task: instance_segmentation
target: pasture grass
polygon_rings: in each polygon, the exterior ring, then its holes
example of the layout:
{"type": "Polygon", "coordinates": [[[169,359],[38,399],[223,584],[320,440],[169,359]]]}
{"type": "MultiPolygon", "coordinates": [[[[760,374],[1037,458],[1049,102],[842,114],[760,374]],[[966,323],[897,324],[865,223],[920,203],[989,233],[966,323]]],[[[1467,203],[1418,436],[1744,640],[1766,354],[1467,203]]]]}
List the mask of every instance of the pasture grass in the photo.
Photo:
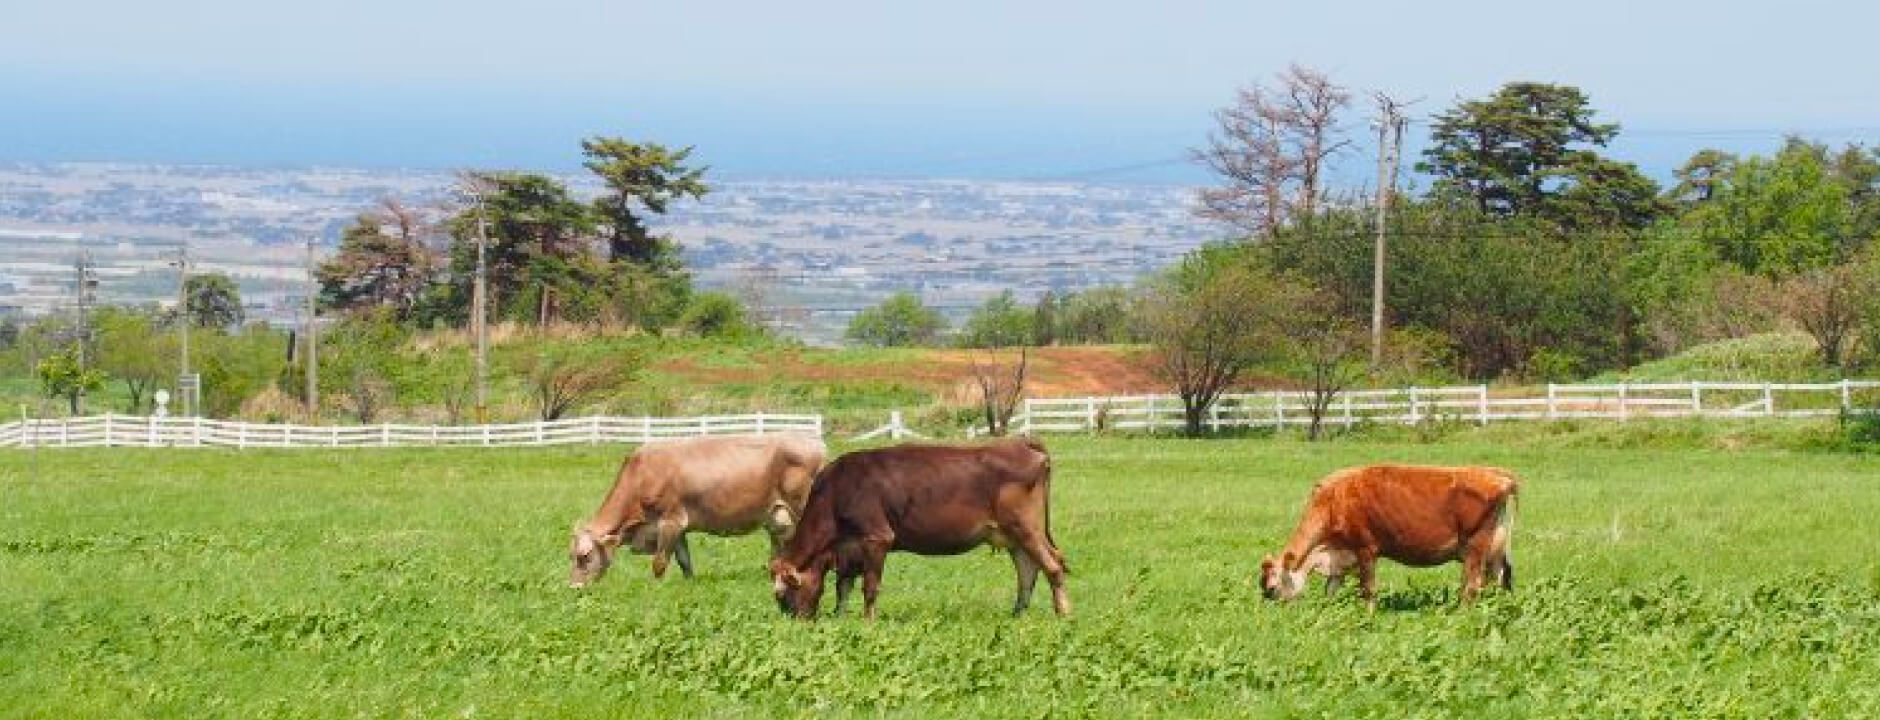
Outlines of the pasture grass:
{"type": "Polygon", "coordinates": [[[971,716],[994,717],[1863,717],[1880,711],[1880,459],[1852,454],[1559,447],[1493,441],[1302,443],[1287,439],[1054,438],[1053,531],[1070,559],[1074,618],[1052,618],[1043,582],[1028,616],[1008,618],[1013,571],[1005,555],[982,551],[955,558],[890,557],[877,623],[846,616],[805,623],[782,619],[770,599],[762,538],[694,538],[698,579],[651,581],[644,558],[628,557],[585,593],[565,587],[567,528],[600,501],[624,448],[283,451],[137,450],[0,451],[0,717],[678,717],[971,716]],[[1313,479],[1339,466],[1378,461],[1503,464],[1524,478],[1514,543],[1518,590],[1462,609],[1452,603],[1459,570],[1383,568],[1381,609],[1370,615],[1352,594],[1275,606],[1259,600],[1253,577],[1259,556],[1282,542],[1313,479]]]}

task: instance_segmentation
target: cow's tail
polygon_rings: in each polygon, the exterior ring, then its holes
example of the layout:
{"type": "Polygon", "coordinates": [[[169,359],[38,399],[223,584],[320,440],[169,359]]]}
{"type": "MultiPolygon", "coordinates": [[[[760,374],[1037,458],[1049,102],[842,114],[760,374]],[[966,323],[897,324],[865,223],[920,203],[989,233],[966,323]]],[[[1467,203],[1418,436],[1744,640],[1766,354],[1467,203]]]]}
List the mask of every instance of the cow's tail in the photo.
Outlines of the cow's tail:
{"type": "Polygon", "coordinates": [[[1509,470],[1497,468],[1496,473],[1506,481],[1506,496],[1497,509],[1497,545],[1500,549],[1502,565],[1500,574],[1502,587],[1507,590],[1513,590],[1512,542],[1518,511],[1519,479],[1509,470]]]}
{"type": "Polygon", "coordinates": [[[1041,487],[1044,492],[1043,507],[1045,538],[1050,551],[1064,572],[1068,574],[1070,570],[1067,560],[1056,542],[1051,530],[1052,526],[1050,508],[1052,467],[1049,453],[1038,439],[1026,436],[1026,444],[1043,457],[1043,476],[1041,487]]]}

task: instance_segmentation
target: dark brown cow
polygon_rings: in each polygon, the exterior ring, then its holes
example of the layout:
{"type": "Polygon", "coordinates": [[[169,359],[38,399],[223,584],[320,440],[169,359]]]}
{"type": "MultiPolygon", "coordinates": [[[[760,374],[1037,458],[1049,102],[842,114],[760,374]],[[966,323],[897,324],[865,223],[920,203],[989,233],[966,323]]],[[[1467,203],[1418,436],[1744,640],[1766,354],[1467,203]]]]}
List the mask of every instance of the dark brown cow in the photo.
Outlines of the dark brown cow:
{"type": "Polygon", "coordinates": [[[1007,549],[1016,567],[1018,586],[1013,611],[1016,616],[1028,606],[1038,572],[1043,569],[1052,588],[1054,608],[1060,616],[1070,613],[1070,604],[1063,585],[1066,564],[1048,529],[1050,458],[1040,442],[1030,439],[1015,439],[970,446],[902,446],[853,452],[836,459],[818,477],[795,533],[772,563],[773,590],[784,613],[807,619],[816,616],[828,570],[838,571],[838,613],[855,575],[863,577],[864,616],[873,618],[885,557],[890,550],[927,555],[958,555],[986,543],[1007,549]]]}
{"type": "Polygon", "coordinates": [[[1269,555],[1262,560],[1262,589],[1268,598],[1291,599],[1303,590],[1309,573],[1316,571],[1327,575],[1327,592],[1335,592],[1347,569],[1356,567],[1362,596],[1375,608],[1374,565],[1379,556],[1424,568],[1460,559],[1463,564],[1462,602],[1472,601],[1484,583],[1484,575],[1494,574],[1504,588],[1512,590],[1513,572],[1508,553],[1518,481],[1510,471],[1489,467],[1443,467],[1377,465],[1339,470],[1316,483],[1302,518],[1277,561],[1269,555]]]}

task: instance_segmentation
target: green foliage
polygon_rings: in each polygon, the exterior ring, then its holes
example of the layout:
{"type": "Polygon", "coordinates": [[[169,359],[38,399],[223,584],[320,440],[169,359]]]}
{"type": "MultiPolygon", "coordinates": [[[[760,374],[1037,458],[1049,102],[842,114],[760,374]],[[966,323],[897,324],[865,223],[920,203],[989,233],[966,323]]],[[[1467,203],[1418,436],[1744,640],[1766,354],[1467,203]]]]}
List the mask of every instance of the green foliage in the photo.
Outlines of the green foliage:
{"type": "Polygon", "coordinates": [[[1845,187],[1829,180],[1824,148],[1793,142],[1772,158],[1753,156],[1739,161],[1727,175],[1719,175],[1710,197],[1683,218],[1683,225],[1717,253],[1718,258],[1747,272],[1774,278],[1844,260],[1852,249],[1848,236],[1850,207],[1845,187]]]}
{"type": "Polygon", "coordinates": [[[693,168],[686,165],[693,148],[670,149],[657,143],[636,143],[613,137],[595,137],[581,141],[586,167],[605,183],[610,192],[595,200],[596,213],[606,226],[610,261],[631,263],[656,270],[677,271],[680,263],[676,246],[668,238],[651,235],[639,213],[665,214],[671,202],[688,197],[699,199],[710,191],[703,178],[707,168],[693,168]]]}
{"type": "Polygon", "coordinates": [[[996,348],[1026,345],[1033,339],[1035,310],[1028,310],[1018,305],[1012,292],[1008,290],[990,298],[970,315],[960,331],[956,341],[963,347],[980,348],[996,348]]]}
{"type": "Polygon", "coordinates": [[[244,318],[244,314],[238,286],[227,274],[216,272],[191,274],[185,285],[184,295],[187,299],[187,307],[190,319],[197,327],[216,329],[231,329],[241,324],[244,318]]]}
{"type": "MultiPolygon", "coordinates": [[[[394,308],[383,307],[349,317],[322,332],[317,360],[319,388],[325,402],[338,401],[359,423],[373,423],[382,410],[398,400],[405,388],[404,371],[415,364],[400,357],[399,353],[409,335],[409,330],[399,323],[394,308]]],[[[302,369],[295,369],[282,385],[304,393],[304,384],[296,381],[302,369]]]]}
{"type": "Polygon", "coordinates": [[[930,346],[936,344],[940,334],[945,328],[945,321],[936,310],[926,307],[914,293],[902,291],[894,294],[877,306],[858,313],[851,321],[845,334],[847,340],[860,344],[887,347],[930,346]]]}
{"type": "Polygon", "coordinates": [[[1431,445],[1353,441],[1308,446],[1285,440],[1053,439],[1052,532],[1069,557],[1075,617],[1061,622],[1036,606],[1025,618],[1006,617],[1014,580],[1004,553],[889,560],[877,622],[827,617],[810,624],[780,618],[761,570],[768,548],[762,537],[691,537],[699,579],[651,581],[644,557],[622,556],[607,578],[583,593],[565,587],[568,522],[595,507],[627,448],[188,452],[48,451],[35,463],[0,461],[0,484],[11,519],[0,539],[1,705],[51,716],[609,716],[622,710],[658,717],[820,716],[1123,717],[1867,717],[1880,708],[1880,625],[1871,621],[1879,588],[1865,518],[1880,512],[1870,458],[1797,452],[1572,448],[1479,440],[1431,445]],[[1477,462],[1515,468],[1524,482],[1513,544],[1518,589],[1455,608],[1456,569],[1380,566],[1380,609],[1369,614],[1350,592],[1277,606],[1260,600],[1254,580],[1259,556],[1281,544],[1317,476],[1382,456],[1417,463],[1477,462]]]}
{"type": "Polygon", "coordinates": [[[1810,338],[1805,334],[1793,332],[1775,332],[1716,341],[1694,346],[1676,354],[1642,363],[1627,369],[1623,373],[1613,372],[1593,377],[1594,382],[1611,382],[1622,378],[1639,382],[1659,382],[1692,380],[1715,381],[1784,382],[1810,382],[1839,379],[1838,375],[1827,371],[1821,363],[1810,338]]]}
{"type": "Polygon", "coordinates": [[[737,337],[760,331],[750,321],[742,304],[737,298],[722,292],[707,292],[693,296],[691,303],[679,320],[679,325],[691,334],[706,337],[737,337]]]}
{"type": "Polygon", "coordinates": [[[382,307],[392,308],[401,319],[407,318],[433,281],[437,260],[418,238],[409,218],[401,215],[405,222],[391,225],[394,232],[387,233],[388,218],[373,214],[362,214],[342,234],[340,246],[332,258],[317,268],[316,274],[321,286],[319,303],[323,306],[343,310],[355,310],[382,307]]]}
{"type": "Polygon", "coordinates": [[[75,350],[68,350],[53,354],[39,361],[35,370],[43,391],[49,397],[68,399],[70,414],[77,415],[82,412],[81,401],[84,395],[101,389],[108,377],[104,372],[94,367],[82,367],[75,350]]]}
{"type": "Polygon", "coordinates": [[[202,413],[210,417],[231,417],[237,414],[246,400],[278,382],[286,366],[287,335],[259,324],[245,326],[238,332],[231,334],[218,332],[195,334],[191,336],[193,370],[202,376],[202,413]]]}
{"type": "Polygon", "coordinates": [[[1618,134],[1619,125],[1597,123],[1585,93],[1571,86],[1511,81],[1486,99],[1464,101],[1434,117],[1430,145],[1417,169],[1437,176],[1432,195],[1468,197],[1479,211],[1493,216],[1542,218],[1568,228],[1639,228],[1650,224],[1664,209],[1656,198],[1657,187],[1629,164],[1613,161],[1581,146],[1604,147],[1618,134]]]}
{"type": "Polygon", "coordinates": [[[98,367],[123,385],[127,402],[124,411],[134,414],[143,413],[150,394],[159,386],[168,385],[180,367],[177,363],[178,341],[175,333],[161,327],[154,311],[119,307],[104,307],[93,314],[91,321],[96,340],[94,344],[98,367]]]}

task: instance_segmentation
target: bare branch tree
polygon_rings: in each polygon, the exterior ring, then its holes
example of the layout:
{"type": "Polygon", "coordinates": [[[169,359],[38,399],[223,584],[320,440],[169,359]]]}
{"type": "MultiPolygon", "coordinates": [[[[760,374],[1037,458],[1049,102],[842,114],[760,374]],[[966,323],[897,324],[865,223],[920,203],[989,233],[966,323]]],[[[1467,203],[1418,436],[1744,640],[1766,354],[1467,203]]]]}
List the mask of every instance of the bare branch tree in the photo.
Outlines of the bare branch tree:
{"type": "Polygon", "coordinates": [[[1306,386],[1302,392],[1308,411],[1308,439],[1316,441],[1322,436],[1324,419],[1336,398],[1365,377],[1367,367],[1365,361],[1366,335],[1350,319],[1339,312],[1336,298],[1329,293],[1304,286],[1295,286],[1287,295],[1294,299],[1290,310],[1282,316],[1281,323],[1293,373],[1306,386]]]}
{"type": "Polygon", "coordinates": [[[1217,130],[1209,136],[1208,147],[1195,151],[1194,158],[1224,180],[1223,186],[1201,190],[1199,215],[1234,225],[1257,235],[1267,235],[1294,218],[1311,218],[1323,196],[1323,178],[1327,160],[1351,145],[1344,137],[1337,116],[1350,106],[1350,92],[1319,71],[1295,64],[1277,76],[1273,90],[1256,83],[1238,90],[1235,104],[1215,112],[1217,130]]]}
{"type": "Polygon", "coordinates": [[[1836,368],[1844,368],[1861,324],[1877,294],[1872,265],[1864,262],[1857,262],[1804,272],[1779,283],[1777,295],[1783,314],[1799,325],[1814,339],[1823,363],[1836,368]]]}
{"type": "Polygon", "coordinates": [[[525,382],[538,409],[541,420],[550,421],[560,419],[572,410],[602,397],[618,389],[630,379],[637,365],[635,359],[617,354],[583,357],[568,353],[549,351],[534,356],[523,363],[525,382]]]}
{"type": "Polygon", "coordinates": [[[989,433],[994,436],[1003,436],[1007,434],[1010,420],[1022,398],[1028,363],[1028,348],[1020,347],[1016,364],[1009,366],[999,361],[996,348],[983,350],[985,358],[983,362],[976,356],[973,361],[973,377],[980,391],[981,407],[989,433]]]}

